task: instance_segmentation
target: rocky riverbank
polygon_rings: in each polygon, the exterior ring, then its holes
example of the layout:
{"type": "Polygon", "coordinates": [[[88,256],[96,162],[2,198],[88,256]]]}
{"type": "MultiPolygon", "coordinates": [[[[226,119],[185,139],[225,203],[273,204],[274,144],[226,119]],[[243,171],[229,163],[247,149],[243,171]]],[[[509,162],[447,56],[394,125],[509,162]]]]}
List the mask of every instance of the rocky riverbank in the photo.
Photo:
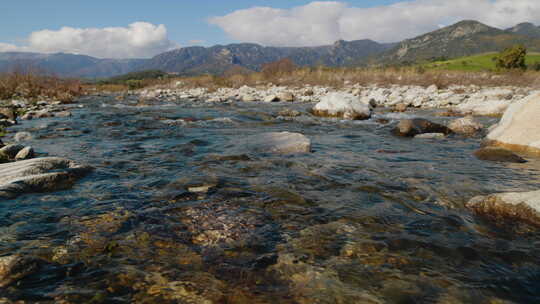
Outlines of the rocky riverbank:
{"type": "MultiPolygon", "coordinates": [[[[28,132],[18,132],[12,138],[13,142],[8,144],[0,140],[0,199],[12,199],[23,193],[45,192],[69,188],[75,181],[91,171],[91,167],[77,164],[69,159],[49,157],[39,157],[32,146],[20,145],[32,139],[32,134],[28,132]]],[[[45,118],[62,118],[71,117],[70,109],[79,106],[71,104],[67,105],[59,101],[49,101],[45,100],[34,102],[23,100],[12,100],[0,102],[0,125],[4,128],[12,127],[25,120],[45,118]]]]}
{"type": "Polygon", "coordinates": [[[518,87],[503,87],[483,88],[476,86],[454,86],[442,89],[434,85],[428,87],[412,86],[392,86],[388,87],[352,85],[348,84],[339,89],[319,86],[289,87],[269,85],[263,85],[256,87],[243,86],[239,88],[223,88],[213,91],[203,88],[184,88],[180,81],[174,87],[147,89],[136,92],[142,102],[156,99],[168,101],[199,100],[211,102],[320,102],[330,93],[349,94],[358,98],[361,103],[368,104],[373,107],[386,107],[404,110],[408,108],[449,108],[460,114],[489,115],[501,115],[512,104],[531,94],[534,89],[518,87]]]}

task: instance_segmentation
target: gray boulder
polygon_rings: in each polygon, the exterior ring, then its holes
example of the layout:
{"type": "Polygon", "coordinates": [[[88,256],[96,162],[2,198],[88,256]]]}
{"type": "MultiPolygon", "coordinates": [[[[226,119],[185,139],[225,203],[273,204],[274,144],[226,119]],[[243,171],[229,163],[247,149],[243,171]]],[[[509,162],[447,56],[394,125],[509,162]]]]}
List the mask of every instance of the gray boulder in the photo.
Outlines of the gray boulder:
{"type": "Polygon", "coordinates": [[[39,158],[3,164],[0,164],[0,198],[9,199],[25,193],[44,192],[52,191],[70,188],[76,180],[88,174],[92,169],[92,167],[80,165],[68,159],[49,157],[51,158],[39,158]]]}
{"type": "Polygon", "coordinates": [[[31,147],[29,146],[24,148],[17,153],[15,157],[15,160],[25,160],[33,158],[35,156],[34,149],[31,147]]]}
{"type": "Polygon", "coordinates": [[[292,102],[295,100],[295,95],[290,92],[283,92],[278,95],[278,99],[281,101],[292,102]]]}
{"type": "Polygon", "coordinates": [[[264,102],[275,102],[279,101],[279,97],[277,95],[271,94],[264,97],[264,102]]]}
{"type": "Polygon", "coordinates": [[[5,119],[12,120],[10,121],[15,121],[17,117],[17,113],[15,111],[12,107],[0,107],[0,118],[5,119]]]}
{"type": "Polygon", "coordinates": [[[15,157],[19,152],[20,151],[25,148],[23,145],[12,144],[10,145],[4,146],[4,147],[0,149],[0,156],[2,156],[6,157],[10,159],[14,159],[15,157]]]}
{"type": "Polygon", "coordinates": [[[441,133],[447,135],[453,132],[445,126],[432,122],[428,120],[419,118],[414,119],[409,119],[400,121],[396,127],[394,128],[393,133],[399,136],[409,137],[413,137],[420,134],[431,133],[441,133]]]}
{"type": "Polygon", "coordinates": [[[455,133],[456,133],[469,136],[475,134],[483,129],[483,125],[479,123],[474,120],[474,117],[470,116],[465,116],[467,117],[460,118],[453,121],[449,124],[449,129],[450,129],[455,133]]]}

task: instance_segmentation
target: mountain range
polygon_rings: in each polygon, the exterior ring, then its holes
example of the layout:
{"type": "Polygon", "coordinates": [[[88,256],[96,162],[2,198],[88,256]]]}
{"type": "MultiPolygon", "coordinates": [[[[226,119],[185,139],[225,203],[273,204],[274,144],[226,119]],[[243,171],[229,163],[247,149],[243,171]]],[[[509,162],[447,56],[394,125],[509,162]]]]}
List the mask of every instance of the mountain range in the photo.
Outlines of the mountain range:
{"type": "Polygon", "coordinates": [[[408,62],[412,63],[422,61],[439,58],[455,58],[489,52],[496,52],[516,44],[523,44],[531,51],[540,51],[540,29],[532,24],[528,23],[523,23],[509,29],[503,30],[488,26],[476,21],[465,20],[444,28],[410,39],[405,40],[400,43],[389,51],[381,53],[375,61],[379,63],[401,63],[408,62]]]}
{"type": "Polygon", "coordinates": [[[209,74],[220,74],[237,67],[247,70],[258,71],[264,64],[288,57],[299,66],[322,66],[338,67],[413,63],[442,58],[453,58],[489,52],[495,52],[516,44],[523,44],[531,51],[540,51],[540,27],[530,23],[521,23],[509,29],[499,29],[471,20],[465,20],[423,35],[396,43],[380,43],[370,40],[338,41],[332,45],[313,47],[268,47],[250,43],[245,43],[204,47],[186,47],[163,53],[149,59],[100,59],[88,56],[62,53],[48,54],[13,52],[0,53],[0,72],[5,72],[19,67],[24,68],[29,67],[66,77],[101,78],[124,74],[129,72],[154,69],[181,75],[209,74]]]}

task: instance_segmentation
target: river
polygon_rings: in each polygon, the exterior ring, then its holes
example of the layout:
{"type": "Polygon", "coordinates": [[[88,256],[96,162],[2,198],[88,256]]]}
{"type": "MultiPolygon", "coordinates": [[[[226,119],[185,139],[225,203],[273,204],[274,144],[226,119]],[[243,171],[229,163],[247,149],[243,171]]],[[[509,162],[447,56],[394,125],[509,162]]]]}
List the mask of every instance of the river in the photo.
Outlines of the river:
{"type": "MultiPolygon", "coordinates": [[[[426,110],[397,114],[378,109],[372,120],[355,122],[313,117],[307,113],[312,104],[272,103],[247,103],[165,102],[139,107],[134,100],[117,101],[112,97],[86,97],[79,102],[85,107],[73,107],[73,117],[30,120],[9,129],[11,134],[26,130],[35,137],[28,142],[41,155],[65,157],[94,166],[96,170],[69,190],[52,193],[28,194],[0,204],[0,256],[16,255],[39,258],[41,262],[31,274],[0,291],[0,297],[32,303],[422,303],[503,303],[489,301],[506,300],[518,303],[540,302],[540,234],[524,224],[495,223],[472,214],[463,205],[474,196],[506,191],[528,191],[540,189],[540,160],[531,159],[523,165],[480,161],[471,154],[479,147],[482,137],[451,136],[445,139],[401,139],[390,134],[393,120],[416,116],[444,123],[451,119],[434,116],[435,111],[426,110]],[[296,131],[312,139],[312,154],[278,155],[249,149],[246,141],[263,132],[296,131]],[[305,114],[292,118],[277,116],[282,109],[295,109],[305,114]]],[[[486,127],[498,122],[496,118],[481,118],[486,127]]]]}

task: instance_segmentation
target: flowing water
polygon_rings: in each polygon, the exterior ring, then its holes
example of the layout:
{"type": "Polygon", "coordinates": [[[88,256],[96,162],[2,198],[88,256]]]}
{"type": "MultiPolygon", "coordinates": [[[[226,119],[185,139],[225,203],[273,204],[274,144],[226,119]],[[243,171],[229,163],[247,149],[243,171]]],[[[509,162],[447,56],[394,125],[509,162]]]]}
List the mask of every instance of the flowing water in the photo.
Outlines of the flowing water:
{"type": "MultiPolygon", "coordinates": [[[[111,97],[82,99],[83,108],[73,108],[73,117],[26,121],[9,132],[30,131],[35,138],[29,142],[41,155],[62,156],[94,166],[96,170],[71,189],[54,193],[28,194],[0,204],[0,257],[15,254],[39,261],[21,267],[30,267],[29,275],[0,290],[0,298],[37,303],[427,303],[503,303],[498,300],[526,303],[540,302],[540,236],[533,228],[519,224],[499,224],[474,215],[463,206],[472,197],[496,192],[537,190],[540,185],[540,161],[532,159],[527,164],[505,164],[479,161],[471,153],[480,146],[481,138],[450,137],[442,140],[407,139],[391,136],[392,122],[407,115],[380,112],[369,121],[351,122],[311,117],[307,112],[312,104],[256,103],[211,104],[203,102],[162,103],[137,107],[134,101],[116,101],[111,97]],[[277,131],[301,132],[313,141],[312,153],[296,155],[273,155],[250,149],[246,143],[259,133],[277,131]],[[305,114],[294,118],[277,117],[282,109],[297,109],[305,114]],[[390,125],[377,122],[382,118],[391,121],[390,125]]],[[[443,122],[429,110],[408,114],[443,122]]],[[[482,122],[490,126],[498,120],[486,117],[482,122]]]]}

